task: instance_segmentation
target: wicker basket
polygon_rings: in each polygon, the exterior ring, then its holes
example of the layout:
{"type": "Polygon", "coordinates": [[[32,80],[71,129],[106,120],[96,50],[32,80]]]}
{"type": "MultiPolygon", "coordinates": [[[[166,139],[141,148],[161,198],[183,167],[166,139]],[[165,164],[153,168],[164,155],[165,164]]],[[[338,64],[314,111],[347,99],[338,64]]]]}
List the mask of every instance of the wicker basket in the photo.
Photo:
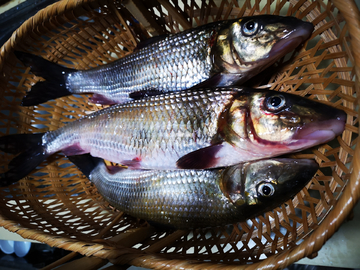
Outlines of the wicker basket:
{"type": "MultiPolygon", "coordinates": [[[[330,143],[293,155],[299,158],[315,158],[320,165],[317,175],[295,198],[272,211],[248,221],[219,228],[171,231],[152,228],[146,222],[116,211],[103,201],[96,189],[63,155],[59,154],[49,159],[35,172],[18,183],[0,190],[0,225],[27,238],[37,240],[58,247],[119,264],[128,264],[157,269],[261,269],[283,268],[302,258],[316,253],[338,228],[352,209],[360,194],[360,163],[358,139],[359,126],[357,97],[360,74],[360,27],[359,12],[353,1],[290,0],[266,1],[193,1],[139,0],[131,1],[92,0],[63,0],[46,8],[24,23],[1,48],[0,63],[0,103],[1,111],[0,130],[1,134],[42,132],[55,129],[99,107],[88,103],[88,96],[71,96],[54,100],[35,107],[20,107],[21,99],[32,84],[41,79],[33,75],[15,57],[13,50],[28,51],[68,67],[79,69],[86,69],[109,62],[130,53],[138,42],[152,36],[186,29],[212,21],[264,13],[291,15],[312,22],[316,27],[311,38],[300,51],[290,57],[280,60],[273,69],[262,74],[252,85],[269,84],[273,90],[289,92],[319,100],[345,110],[348,114],[346,128],[343,134],[330,143]]],[[[1,153],[1,171],[6,171],[11,155],[1,153]]]]}

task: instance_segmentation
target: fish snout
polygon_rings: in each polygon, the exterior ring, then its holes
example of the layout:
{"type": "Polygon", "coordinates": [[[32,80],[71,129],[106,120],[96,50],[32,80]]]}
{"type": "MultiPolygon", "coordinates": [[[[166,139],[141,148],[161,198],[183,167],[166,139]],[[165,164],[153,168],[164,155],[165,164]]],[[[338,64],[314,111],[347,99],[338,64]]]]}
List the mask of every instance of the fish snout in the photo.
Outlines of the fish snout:
{"type": "Polygon", "coordinates": [[[331,128],[335,135],[336,136],[340,135],[343,131],[344,131],[346,122],[347,114],[342,110],[336,109],[335,115],[333,119],[331,120],[330,118],[331,124],[331,128]]]}
{"type": "Polygon", "coordinates": [[[322,104],[318,104],[316,110],[315,114],[308,123],[307,123],[301,128],[300,128],[295,136],[295,139],[304,140],[309,140],[317,142],[313,145],[324,143],[329,141],[340,135],[344,131],[345,127],[346,120],[347,114],[342,110],[331,107],[327,105],[322,104]]]}
{"type": "MultiPolygon", "coordinates": [[[[345,125],[347,115],[344,111],[325,104],[320,104],[316,105],[315,111],[316,111],[314,120],[321,121],[334,121],[334,123],[339,122],[339,125],[345,125]]],[[[341,129],[340,133],[343,131],[341,129]]]]}
{"type": "Polygon", "coordinates": [[[311,35],[314,30],[314,25],[312,23],[308,22],[306,22],[302,21],[298,28],[299,28],[299,30],[303,37],[304,37],[304,41],[310,38],[311,35]]]}
{"type": "Polygon", "coordinates": [[[286,30],[284,31],[288,33],[276,43],[273,47],[270,53],[269,52],[270,57],[276,55],[281,54],[283,55],[290,52],[296,48],[308,39],[309,39],[314,29],[314,27],[312,23],[302,21],[296,18],[292,17],[283,17],[283,24],[286,30]]]}
{"type": "Polygon", "coordinates": [[[300,191],[313,177],[317,171],[319,167],[318,163],[314,160],[310,159],[283,159],[287,162],[284,162],[285,166],[284,167],[283,173],[278,179],[280,187],[280,192],[286,192],[284,193],[293,192],[293,196],[300,191]],[[291,174],[291,177],[287,176],[291,174]]]}
{"type": "Polygon", "coordinates": [[[293,17],[289,17],[287,25],[289,30],[292,30],[294,38],[295,36],[302,37],[303,39],[303,41],[307,40],[311,35],[314,30],[314,25],[310,22],[303,21],[293,17]]]}
{"type": "Polygon", "coordinates": [[[314,175],[318,169],[319,168],[319,164],[314,160],[308,159],[298,159],[294,162],[296,162],[298,168],[298,172],[300,173],[297,174],[298,178],[306,184],[314,175]]]}

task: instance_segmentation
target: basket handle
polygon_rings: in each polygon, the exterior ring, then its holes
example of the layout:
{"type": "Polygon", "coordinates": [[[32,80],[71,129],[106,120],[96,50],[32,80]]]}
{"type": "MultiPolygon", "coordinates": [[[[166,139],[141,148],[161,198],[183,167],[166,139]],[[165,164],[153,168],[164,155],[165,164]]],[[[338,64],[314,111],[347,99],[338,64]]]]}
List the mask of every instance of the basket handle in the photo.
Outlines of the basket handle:
{"type": "MultiPolygon", "coordinates": [[[[324,222],[303,242],[298,246],[288,251],[275,256],[269,260],[265,260],[256,265],[256,269],[272,269],[283,268],[305,257],[310,256],[319,250],[330,237],[336,232],[343,222],[348,216],[360,198],[360,145],[357,143],[352,163],[352,170],[350,179],[341,197],[327,217],[328,222],[324,222]]],[[[352,51],[355,63],[354,64],[357,88],[360,81],[360,51],[356,48],[360,48],[360,12],[354,0],[331,0],[341,13],[345,19],[349,32],[351,45],[353,49],[352,51]]],[[[356,94],[359,101],[359,91],[356,94]]]]}
{"type": "MultiPolygon", "coordinates": [[[[352,51],[354,57],[355,63],[355,70],[358,83],[360,80],[360,50],[358,50],[360,43],[360,13],[358,8],[354,0],[331,0],[334,4],[343,15],[348,27],[351,40],[350,40],[352,48],[354,48],[352,51]]],[[[359,98],[359,95],[356,96],[359,98]]]]}

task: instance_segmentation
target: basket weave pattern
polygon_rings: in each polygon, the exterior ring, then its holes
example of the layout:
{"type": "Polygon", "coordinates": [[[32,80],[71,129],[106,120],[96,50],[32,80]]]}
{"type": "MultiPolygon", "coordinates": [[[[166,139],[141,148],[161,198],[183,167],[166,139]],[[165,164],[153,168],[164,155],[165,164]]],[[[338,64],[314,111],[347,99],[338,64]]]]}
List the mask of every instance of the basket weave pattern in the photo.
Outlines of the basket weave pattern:
{"type": "MultiPolygon", "coordinates": [[[[248,221],[219,228],[171,231],[151,228],[147,223],[115,210],[104,201],[95,188],[62,154],[52,156],[30,175],[16,184],[0,190],[0,225],[25,237],[90,256],[105,258],[120,264],[133,264],[146,267],[175,269],[183,267],[187,269],[246,268],[256,269],[284,267],[297,260],[316,252],[341,224],[359,198],[359,147],[357,143],[359,130],[357,101],[360,51],[359,14],[353,1],[220,1],[169,1],[162,0],[142,1],[129,1],[93,0],[71,1],[63,0],[48,7],[24,23],[0,50],[0,104],[1,110],[0,135],[16,133],[36,133],[55,129],[101,107],[88,103],[88,96],[72,96],[61,98],[33,107],[20,107],[21,100],[27,90],[41,78],[35,76],[15,58],[14,50],[27,51],[70,68],[87,69],[110,62],[131,52],[138,42],[155,35],[176,32],[213,21],[262,14],[290,15],[312,22],[316,27],[311,39],[297,52],[277,62],[275,66],[248,82],[253,87],[267,85],[273,90],[293,93],[323,102],[344,110],[348,114],[345,132],[332,142],[292,155],[297,158],[315,158],[320,165],[320,169],[310,183],[293,199],[272,211],[248,221]]],[[[6,171],[8,162],[14,157],[1,152],[1,172],[6,171]]]]}

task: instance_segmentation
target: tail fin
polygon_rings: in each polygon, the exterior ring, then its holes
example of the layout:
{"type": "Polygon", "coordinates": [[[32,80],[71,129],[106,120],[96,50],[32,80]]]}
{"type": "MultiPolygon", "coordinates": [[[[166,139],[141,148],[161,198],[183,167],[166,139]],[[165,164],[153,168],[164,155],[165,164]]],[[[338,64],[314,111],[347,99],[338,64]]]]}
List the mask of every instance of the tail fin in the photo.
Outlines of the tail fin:
{"type": "Polygon", "coordinates": [[[21,153],[11,161],[8,166],[9,170],[1,175],[0,180],[0,186],[7,186],[20,180],[26,176],[34,170],[39,164],[45,160],[48,156],[42,144],[42,138],[43,133],[37,134],[22,134],[8,135],[0,138],[0,150],[11,153],[21,153]],[[21,151],[25,148],[25,151],[21,151]]]}
{"type": "Polygon", "coordinates": [[[66,96],[71,94],[66,87],[66,79],[69,74],[77,70],[67,68],[54,63],[44,59],[38,56],[23,52],[19,51],[14,51],[16,57],[26,66],[31,67],[31,72],[38,76],[43,77],[46,81],[36,83],[27,94],[23,99],[22,106],[28,106],[37,105],[46,101],[64,96],[66,96]]]}
{"type": "Polygon", "coordinates": [[[82,154],[84,155],[80,155],[68,156],[68,158],[71,162],[75,164],[78,169],[88,178],[89,178],[89,176],[93,170],[99,163],[103,162],[103,159],[91,156],[90,154],[82,154]]]}
{"type": "Polygon", "coordinates": [[[0,138],[0,150],[7,153],[18,154],[26,149],[32,148],[33,147],[42,143],[42,138],[44,134],[45,133],[37,133],[35,134],[20,134],[8,135],[1,137],[0,138]]]}

